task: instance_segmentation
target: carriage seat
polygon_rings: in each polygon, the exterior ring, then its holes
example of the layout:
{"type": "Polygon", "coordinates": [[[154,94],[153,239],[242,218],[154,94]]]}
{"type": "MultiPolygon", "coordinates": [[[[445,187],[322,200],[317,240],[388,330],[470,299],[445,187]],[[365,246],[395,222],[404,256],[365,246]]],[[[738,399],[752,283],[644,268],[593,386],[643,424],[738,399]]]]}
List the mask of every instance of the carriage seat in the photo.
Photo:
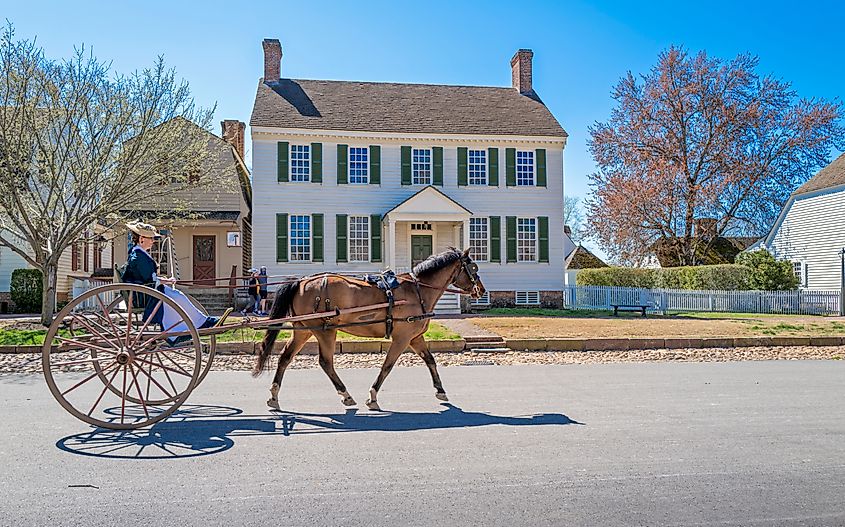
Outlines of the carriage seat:
{"type": "Polygon", "coordinates": [[[381,290],[388,291],[398,288],[400,286],[400,282],[392,270],[388,270],[377,274],[368,274],[364,276],[364,280],[369,283],[375,285],[381,290]]]}

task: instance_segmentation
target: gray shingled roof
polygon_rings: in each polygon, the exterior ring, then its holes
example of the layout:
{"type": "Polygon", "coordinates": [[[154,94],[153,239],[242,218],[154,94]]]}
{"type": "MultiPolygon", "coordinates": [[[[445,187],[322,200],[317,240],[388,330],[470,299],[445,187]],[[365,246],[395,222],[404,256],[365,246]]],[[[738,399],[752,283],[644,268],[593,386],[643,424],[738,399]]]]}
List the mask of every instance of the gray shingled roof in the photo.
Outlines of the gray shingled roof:
{"type": "Polygon", "coordinates": [[[821,170],[809,180],[795,191],[794,194],[801,194],[833,187],[841,185],[845,185],[845,152],[837,158],[837,159],[821,170]]]}
{"type": "Polygon", "coordinates": [[[513,88],[339,81],[282,79],[275,87],[259,82],[250,125],[256,126],[328,130],[416,133],[499,135],[521,135],[567,137],[566,133],[548,109],[535,94],[523,95],[513,88]]]}

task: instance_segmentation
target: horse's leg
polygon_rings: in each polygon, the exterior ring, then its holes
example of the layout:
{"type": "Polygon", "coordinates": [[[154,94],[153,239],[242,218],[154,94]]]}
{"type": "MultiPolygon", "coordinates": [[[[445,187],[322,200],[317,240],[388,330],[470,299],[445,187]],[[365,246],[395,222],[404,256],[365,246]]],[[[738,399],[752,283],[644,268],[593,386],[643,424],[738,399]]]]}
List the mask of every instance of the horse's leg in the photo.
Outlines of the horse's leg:
{"type": "Polygon", "coordinates": [[[328,330],[324,331],[313,331],[319,345],[319,363],[321,367],[333,384],[344,405],[349,406],[353,406],[357,404],[348,392],[344,384],[334,369],[333,360],[336,343],[336,330],[328,330]]]}
{"type": "Polygon", "coordinates": [[[380,372],[376,380],[369,391],[369,397],[366,403],[369,409],[374,410],[380,410],[377,400],[377,394],[387,376],[390,372],[401,354],[407,349],[410,339],[394,334],[393,338],[380,372]]]}
{"type": "Polygon", "coordinates": [[[279,358],[277,369],[271,387],[271,397],[267,402],[268,406],[279,410],[278,395],[285,370],[307,341],[311,334],[310,330],[294,330],[291,336],[285,345],[284,349],[279,358]]]}
{"type": "Polygon", "coordinates": [[[410,340],[410,346],[425,363],[429,369],[436,392],[436,396],[439,400],[448,401],[448,398],[444,389],[439,375],[437,369],[436,363],[433,355],[430,351],[429,347],[422,334],[410,340]]]}

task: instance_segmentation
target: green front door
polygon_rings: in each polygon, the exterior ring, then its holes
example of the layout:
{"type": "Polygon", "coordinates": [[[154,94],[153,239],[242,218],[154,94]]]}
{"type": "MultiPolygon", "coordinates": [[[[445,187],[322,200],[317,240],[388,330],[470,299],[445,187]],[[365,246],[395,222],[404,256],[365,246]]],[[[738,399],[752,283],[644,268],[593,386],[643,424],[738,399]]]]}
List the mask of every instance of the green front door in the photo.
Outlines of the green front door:
{"type": "Polygon", "coordinates": [[[416,265],[427,258],[432,255],[432,235],[411,235],[411,249],[412,267],[416,265]]]}

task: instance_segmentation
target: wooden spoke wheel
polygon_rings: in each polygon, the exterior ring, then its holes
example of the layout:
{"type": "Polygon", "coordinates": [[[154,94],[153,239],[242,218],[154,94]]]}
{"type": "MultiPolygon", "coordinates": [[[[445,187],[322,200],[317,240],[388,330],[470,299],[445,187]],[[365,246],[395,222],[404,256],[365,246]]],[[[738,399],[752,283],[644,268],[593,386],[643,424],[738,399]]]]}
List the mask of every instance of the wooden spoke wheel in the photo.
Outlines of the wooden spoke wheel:
{"type": "Polygon", "coordinates": [[[60,311],[47,333],[42,354],[42,367],[50,390],[62,407],[79,419],[95,426],[112,429],[132,429],[145,427],[168,417],[185,401],[209,366],[211,356],[203,357],[201,339],[191,320],[178,304],[157,290],[135,284],[112,284],[93,289],[76,298],[60,311]],[[144,319],[146,305],[151,309],[150,319],[166,307],[175,317],[167,316],[166,328],[144,319]]]}

